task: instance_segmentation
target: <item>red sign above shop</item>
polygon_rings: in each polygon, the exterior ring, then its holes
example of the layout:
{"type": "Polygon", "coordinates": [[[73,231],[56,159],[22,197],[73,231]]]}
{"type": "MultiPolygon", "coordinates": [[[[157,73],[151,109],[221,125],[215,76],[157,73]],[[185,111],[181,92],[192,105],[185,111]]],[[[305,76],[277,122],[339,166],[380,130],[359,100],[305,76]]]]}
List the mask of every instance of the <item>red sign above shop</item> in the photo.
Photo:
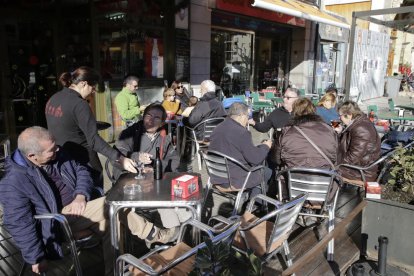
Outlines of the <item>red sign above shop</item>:
{"type": "Polygon", "coordinates": [[[251,5],[251,0],[216,0],[216,8],[222,10],[249,16],[256,17],[258,18],[276,22],[293,25],[303,27],[305,26],[305,19],[299,18],[281,13],[271,11],[259,8],[253,7],[251,5]]]}

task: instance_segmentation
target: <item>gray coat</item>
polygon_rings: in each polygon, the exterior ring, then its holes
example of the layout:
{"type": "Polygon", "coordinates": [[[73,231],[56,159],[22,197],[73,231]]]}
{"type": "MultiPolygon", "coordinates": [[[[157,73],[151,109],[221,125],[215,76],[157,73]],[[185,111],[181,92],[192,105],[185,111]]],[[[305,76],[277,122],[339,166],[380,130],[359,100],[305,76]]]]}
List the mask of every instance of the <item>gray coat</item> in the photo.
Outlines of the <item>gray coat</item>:
{"type": "MultiPolygon", "coordinates": [[[[267,146],[262,144],[257,146],[254,145],[252,140],[251,133],[245,128],[231,118],[226,118],[222,123],[217,126],[210,137],[210,141],[209,150],[218,151],[234,158],[248,167],[255,166],[262,164],[270,150],[267,146]]],[[[234,164],[230,164],[230,171],[231,185],[236,188],[241,188],[248,173],[238,166],[234,164]]],[[[259,185],[261,182],[261,176],[259,171],[256,171],[250,176],[249,181],[246,187],[249,188],[259,185]]],[[[228,180],[221,178],[212,178],[211,180],[213,184],[224,184],[224,186],[228,186],[228,180]]]]}

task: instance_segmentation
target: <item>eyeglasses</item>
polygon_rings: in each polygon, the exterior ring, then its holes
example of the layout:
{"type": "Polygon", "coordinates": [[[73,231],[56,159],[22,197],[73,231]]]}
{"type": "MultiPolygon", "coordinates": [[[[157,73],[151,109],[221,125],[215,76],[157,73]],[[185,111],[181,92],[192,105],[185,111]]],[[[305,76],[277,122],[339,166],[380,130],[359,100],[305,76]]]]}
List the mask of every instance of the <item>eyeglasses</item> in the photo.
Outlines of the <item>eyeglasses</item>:
{"type": "Polygon", "coordinates": [[[178,88],[176,89],[180,88],[183,88],[185,86],[181,85],[176,87],[178,88]]]}
{"type": "Polygon", "coordinates": [[[146,114],[145,116],[144,114],[144,119],[147,120],[151,120],[151,119],[155,121],[161,121],[162,119],[161,117],[150,115],[152,114],[146,114]]]}
{"type": "Polygon", "coordinates": [[[283,96],[283,98],[289,100],[293,98],[299,98],[297,97],[283,96]]]}

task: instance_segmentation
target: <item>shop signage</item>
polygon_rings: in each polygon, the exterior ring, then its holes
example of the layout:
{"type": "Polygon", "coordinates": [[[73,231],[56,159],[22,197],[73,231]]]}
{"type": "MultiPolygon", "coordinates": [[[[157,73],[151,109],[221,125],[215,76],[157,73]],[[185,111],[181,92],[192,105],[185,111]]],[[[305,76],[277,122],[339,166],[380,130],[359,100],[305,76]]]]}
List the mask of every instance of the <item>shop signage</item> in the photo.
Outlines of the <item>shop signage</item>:
{"type": "Polygon", "coordinates": [[[281,13],[254,7],[251,6],[251,0],[216,0],[216,8],[220,10],[228,11],[234,13],[255,17],[275,22],[293,25],[303,27],[305,27],[305,21],[303,18],[299,18],[281,13]]]}
{"type": "Polygon", "coordinates": [[[346,43],[348,42],[349,34],[349,29],[342,28],[335,26],[327,24],[321,23],[319,23],[319,34],[321,39],[324,40],[340,42],[344,42],[346,43]]]}

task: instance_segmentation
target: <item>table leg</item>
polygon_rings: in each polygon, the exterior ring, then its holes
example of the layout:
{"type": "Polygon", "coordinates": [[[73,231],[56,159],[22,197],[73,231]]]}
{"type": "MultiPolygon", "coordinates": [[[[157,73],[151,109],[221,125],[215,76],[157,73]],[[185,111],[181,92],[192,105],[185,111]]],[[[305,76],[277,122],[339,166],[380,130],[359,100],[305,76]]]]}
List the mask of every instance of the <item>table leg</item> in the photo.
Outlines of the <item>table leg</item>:
{"type": "Polygon", "coordinates": [[[114,275],[116,276],[118,275],[118,271],[116,261],[119,254],[118,235],[118,214],[119,208],[118,208],[114,206],[110,205],[109,208],[110,225],[111,233],[111,242],[114,252],[114,275]]]}

